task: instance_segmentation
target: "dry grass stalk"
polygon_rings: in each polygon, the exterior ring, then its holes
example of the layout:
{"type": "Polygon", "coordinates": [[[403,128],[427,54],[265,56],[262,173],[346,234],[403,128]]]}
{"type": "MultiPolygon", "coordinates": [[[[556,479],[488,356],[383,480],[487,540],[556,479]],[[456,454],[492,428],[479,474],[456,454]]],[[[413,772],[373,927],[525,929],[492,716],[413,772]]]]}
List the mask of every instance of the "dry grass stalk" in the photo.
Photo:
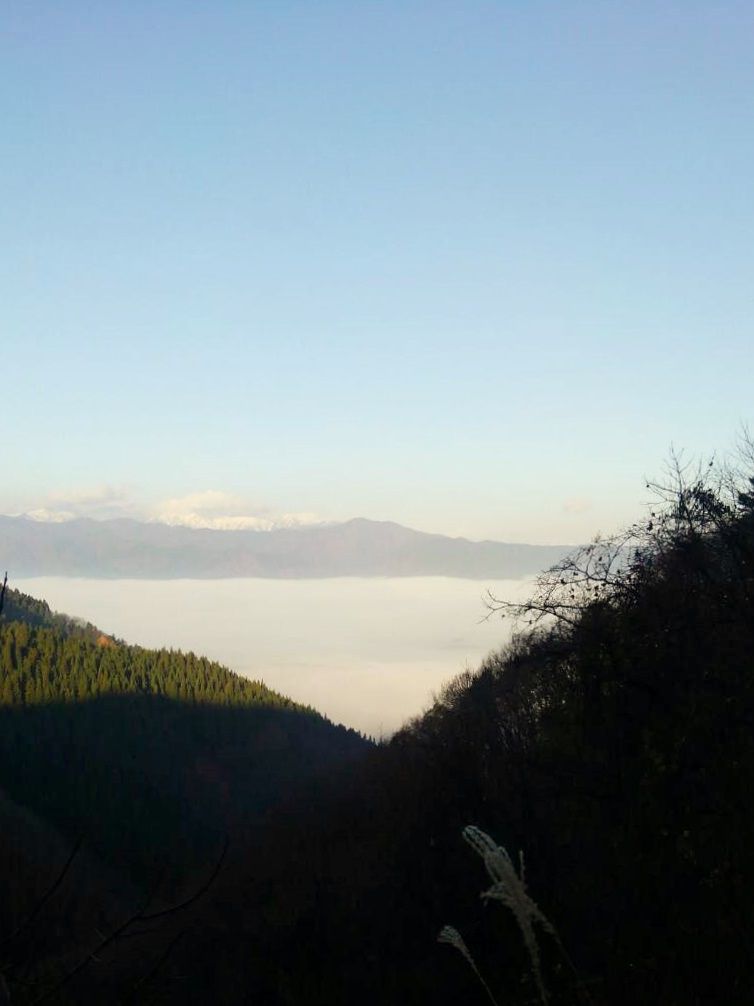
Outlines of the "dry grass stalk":
{"type": "Polygon", "coordinates": [[[439,943],[445,943],[454,947],[458,950],[467,962],[483,987],[494,1006],[498,1006],[497,1002],[485,980],[481,974],[466,944],[458,930],[451,926],[444,926],[437,938],[439,943]]]}
{"type": "Polygon", "coordinates": [[[493,884],[481,897],[490,900],[498,900],[508,907],[516,919],[531,963],[532,971],[541,1001],[547,1004],[548,996],[542,973],[540,953],[535,931],[535,923],[550,934],[560,944],[558,936],[554,928],[526,890],[523,854],[520,855],[519,873],[506,850],[498,845],[491,837],[475,826],[468,826],[463,831],[463,838],[482,859],[493,884]]]}

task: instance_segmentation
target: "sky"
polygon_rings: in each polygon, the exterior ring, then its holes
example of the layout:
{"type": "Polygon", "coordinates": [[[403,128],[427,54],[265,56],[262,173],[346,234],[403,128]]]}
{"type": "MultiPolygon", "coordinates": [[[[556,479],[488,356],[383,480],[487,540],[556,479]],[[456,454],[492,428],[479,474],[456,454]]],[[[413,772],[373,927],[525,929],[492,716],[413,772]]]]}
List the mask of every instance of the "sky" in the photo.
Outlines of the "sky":
{"type": "Polygon", "coordinates": [[[41,517],[126,515],[188,521],[287,523],[369,516],[442,533],[530,542],[578,542],[636,518],[672,444],[699,456],[726,449],[752,414],[754,287],[754,5],[734,2],[355,2],[34,1],[5,0],[0,29],[0,378],[2,402],[0,513],[34,512],[41,517]]]}

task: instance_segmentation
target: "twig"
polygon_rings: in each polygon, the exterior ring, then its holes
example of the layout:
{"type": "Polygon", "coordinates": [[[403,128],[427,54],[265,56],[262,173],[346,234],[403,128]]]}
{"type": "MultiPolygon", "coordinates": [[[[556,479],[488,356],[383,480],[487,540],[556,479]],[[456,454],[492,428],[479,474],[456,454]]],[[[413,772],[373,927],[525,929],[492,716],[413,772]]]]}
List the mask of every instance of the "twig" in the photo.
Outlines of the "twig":
{"type": "Polygon", "coordinates": [[[32,1002],[32,1006],[47,1001],[87,967],[92,961],[96,961],[103,952],[120,938],[127,936],[126,930],[132,925],[170,916],[196,902],[210,887],[218,875],[226,857],[230,842],[226,835],[220,856],[206,882],[192,895],[178,904],[162,911],[150,913],[146,912],[157,892],[153,889],[144,903],[142,908],[133,914],[107,936],[55,985],[48,989],[32,1002]]]}
{"type": "Polygon", "coordinates": [[[30,913],[2,943],[0,947],[5,947],[18,937],[23,931],[29,927],[38,916],[43,908],[51,899],[60,887],[71,867],[73,862],[81,847],[84,838],[79,836],[58,876],[42,897],[38,901],[30,913]]]}

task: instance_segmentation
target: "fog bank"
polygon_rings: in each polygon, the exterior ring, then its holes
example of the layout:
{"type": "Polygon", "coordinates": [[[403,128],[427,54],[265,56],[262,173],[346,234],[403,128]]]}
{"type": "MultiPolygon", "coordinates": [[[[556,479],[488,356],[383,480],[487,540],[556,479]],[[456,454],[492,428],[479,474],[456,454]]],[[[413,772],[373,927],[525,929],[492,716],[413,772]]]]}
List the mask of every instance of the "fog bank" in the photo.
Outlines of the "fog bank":
{"type": "Polygon", "coordinates": [[[510,632],[509,623],[496,618],[485,621],[484,592],[488,586],[499,597],[516,601],[531,592],[531,581],[514,580],[491,584],[453,578],[339,579],[286,581],[261,579],[184,580],[97,580],[42,577],[15,581],[12,586],[48,601],[53,609],[85,618],[109,633],[143,646],[174,648],[203,654],[317,709],[332,719],[376,736],[392,733],[405,719],[424,710],[441,684],[467,667],[475,667],[486,654],[504,643],[510,632]]]}

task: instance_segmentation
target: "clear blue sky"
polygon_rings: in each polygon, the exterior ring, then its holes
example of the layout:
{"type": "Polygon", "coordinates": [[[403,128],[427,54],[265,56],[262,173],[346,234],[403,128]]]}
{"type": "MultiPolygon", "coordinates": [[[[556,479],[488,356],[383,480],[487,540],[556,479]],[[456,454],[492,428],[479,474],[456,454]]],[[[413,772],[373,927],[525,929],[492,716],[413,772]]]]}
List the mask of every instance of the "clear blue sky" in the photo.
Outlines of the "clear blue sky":
{"type": "Polygon", "coordinates": [[[643,476],[656,474],[671,443],[702,453],[730,445],[741,423],[754,419],[754,4],[730,2],[338,2],[10,2],[3,4],[0,50],[0,373],[4,420],[0,448],[0,511],[27,509],[110,486],[140,506],[207,490],[235,494],[253,506],[339,518],[363,514],[439,531],[514,540],[575,541],[630,519],[645,496],[643,476]]]}

